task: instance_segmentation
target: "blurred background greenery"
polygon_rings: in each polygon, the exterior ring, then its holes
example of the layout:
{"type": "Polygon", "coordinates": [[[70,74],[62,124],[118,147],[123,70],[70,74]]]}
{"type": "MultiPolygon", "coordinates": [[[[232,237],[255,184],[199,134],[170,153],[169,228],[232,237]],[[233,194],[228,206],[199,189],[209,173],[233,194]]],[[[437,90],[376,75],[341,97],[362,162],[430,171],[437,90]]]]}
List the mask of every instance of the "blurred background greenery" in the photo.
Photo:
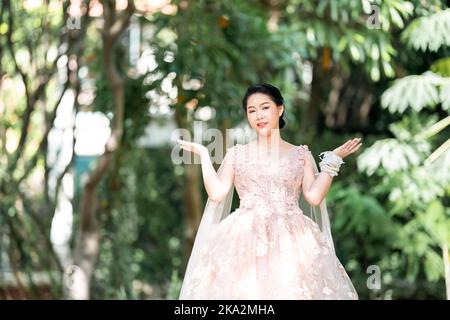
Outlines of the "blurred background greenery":
{"type": "MultiPolygon", "coordinates": [[[[445,1],[361,0],[180,0],[143,0],[1,1],[0,11],[0,298],[5,299],[176,299],[206,198],[199,165],[179,165],[172,163],[173,133],[179,127],[194,133],[193,122],[201,119],[209,128],[230,129],[248,125],[240,102],[248,85],[264,81],[279,86],[285,98],[287,126],[282,130],[283,138],[295,144],[307,144],[315,155],[335,147],[354,136],[363,137],[363,149],[348,160],[333,183],[328,198],[337,255],[345,267],[362,299],[450,299],[449,247],[450,241],[450,10],[445,1]],[[368,285],[371,265],[378,268],[382,286],[373,289],[368,285]]],[[[235,194],[233,208],[239,205],[235,194]]]]}

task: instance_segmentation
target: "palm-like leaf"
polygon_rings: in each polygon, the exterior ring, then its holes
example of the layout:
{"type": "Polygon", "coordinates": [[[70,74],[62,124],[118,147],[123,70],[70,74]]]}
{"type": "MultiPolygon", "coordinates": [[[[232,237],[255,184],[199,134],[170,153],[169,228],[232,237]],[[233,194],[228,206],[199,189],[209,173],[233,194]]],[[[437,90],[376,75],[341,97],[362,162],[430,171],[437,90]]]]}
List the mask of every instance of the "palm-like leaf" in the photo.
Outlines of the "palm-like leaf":
{"type": "Polygon", "coordinates": [[[402,113],[409,107],[417,112],[428,106],[433,106],[441,102],[443,107],[448,110],[450,106],[450,94],[448,93],[450,86],[450,78],[444,78],[430,71],[428,71],[421,75],[413,75],[405,77],[394,82],[394,85],[392,86],[383,93],[381,103],[384,108],[388,108],[391,113],[398,112],[402,113]]]}
{"type": "Polygon", "coordinates": [[[402,40],[406,42],[411,47],[417,50],[427,51],[425,50],[435,51],[444,46],[450,46],[450,9],[447,9],[429,16],[422,17],[414,20],[402,34],[402,40]]]}
{"type": "Polygon", "coordinates": [[[420,157],[412,145],[402,143],[396,139],[385,139],[383,140],[379,140],[361,154],[358,158],[358,166],[360,170],[367,172],[368,175],[372,175],[380,166],[384,168],[386,172],[391,173],[401,170],[405,170],[412,165],[418,165],[420,162],[420,157]]]}

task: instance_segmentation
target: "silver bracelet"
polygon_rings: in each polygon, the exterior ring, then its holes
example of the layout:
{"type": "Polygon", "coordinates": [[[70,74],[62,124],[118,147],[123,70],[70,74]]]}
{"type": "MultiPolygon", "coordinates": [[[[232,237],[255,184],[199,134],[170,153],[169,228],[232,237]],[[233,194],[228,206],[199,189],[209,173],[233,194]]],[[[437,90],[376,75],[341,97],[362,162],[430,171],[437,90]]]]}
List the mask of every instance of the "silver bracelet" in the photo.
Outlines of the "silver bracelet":
{"type": "Polygon", "coordinates": [[[319,156],[321,160],[319,164],[321,171],[321,172],[325,172],[331,175],[332,177],[337,176],[341,165],[345,163],[341,158],[331,151],[324,151],[326,152],[322,152],[319,156]]]}

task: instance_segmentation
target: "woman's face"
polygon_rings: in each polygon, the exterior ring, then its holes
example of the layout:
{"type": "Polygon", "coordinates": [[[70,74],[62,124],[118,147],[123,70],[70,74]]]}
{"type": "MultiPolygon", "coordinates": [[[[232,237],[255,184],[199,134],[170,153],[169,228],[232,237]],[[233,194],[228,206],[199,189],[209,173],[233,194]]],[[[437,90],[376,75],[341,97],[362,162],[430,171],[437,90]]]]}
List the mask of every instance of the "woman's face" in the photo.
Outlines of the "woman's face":
{"type": "Polygon", "coordinates": [[[261,93],[254,93],[248,98],[247,103],[247,116],[250,126],[257,131],[258,134],[266,135],[270,135],[272,129],[279,129],[279,118],[283,112],[285,106],[278,106],[272,101],[268,95],[261,93]]]}

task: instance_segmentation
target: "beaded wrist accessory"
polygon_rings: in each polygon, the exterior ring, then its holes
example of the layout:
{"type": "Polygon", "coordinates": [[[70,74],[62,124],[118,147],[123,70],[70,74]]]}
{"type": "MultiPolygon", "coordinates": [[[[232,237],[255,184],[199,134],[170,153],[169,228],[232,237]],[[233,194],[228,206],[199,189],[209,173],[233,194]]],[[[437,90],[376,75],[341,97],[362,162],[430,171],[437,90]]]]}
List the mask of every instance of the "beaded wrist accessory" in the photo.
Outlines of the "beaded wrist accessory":
{"type": "Polygon", "coordinates": [[[341,165],[345,163],[341,158],[331,151],[324,151],[326,152],[322,152],[319,156],[321,160],[319,164],[319,166],[321,170],[321,172],[325,172],[331,175],[332,177],[337,176],[341,165]]]}

